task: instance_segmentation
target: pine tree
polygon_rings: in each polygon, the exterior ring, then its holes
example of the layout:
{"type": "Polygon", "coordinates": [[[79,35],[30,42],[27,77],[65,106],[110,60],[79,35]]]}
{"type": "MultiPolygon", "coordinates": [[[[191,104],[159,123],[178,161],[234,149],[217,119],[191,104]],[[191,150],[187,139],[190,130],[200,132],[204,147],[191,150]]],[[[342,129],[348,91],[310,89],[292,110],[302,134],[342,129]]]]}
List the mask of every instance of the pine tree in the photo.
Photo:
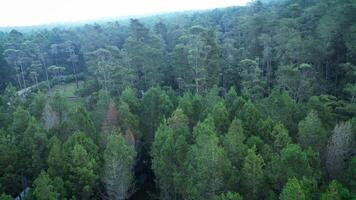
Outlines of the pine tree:
{"type": "Polygon", "coordinates": [[[97,183],[99,166],[98,165],[98,148],[90,138],[85,134],[80,132],[76,132],[68,138],[64,145],[65,160],[66,164],[65,178],[66,182],[67,190],[70,191],[70,195],[79,198],[87,199],[92,196],[94,187],[97,183]]]}
{"type": "Polygon", "coordinates": [[[325,147],[327,142],[327,133],[324,128],[323,125],[316,112],[312,110],[307,116],[307,117],[298,124],[298,143],[304,148],[312,147],[316,152],[322,153],[322,151],[325,147]]]}
{"type": "Polygon", "coordinates": [[[254,148],[248,150],[246,155],[241,173],[242,179],[242,184],[247,197],[250,199],[258,199],[262,186],[264,182],[264,172],[263,174],[264,161],[262,157],[256,153],[256,147],[252,147],[254,148]]]}
{"type": "Polygon", "coordinates": [[[233,120],[231,124],[227,134],[223,137],[222,143],[225,150],[226,151],[229,158],[234,167],[238,168],[236,169],[241,169],[243,165],[243,161],[246,155],[247,151],[247,146],[244,144],[245,140],[244,131],[242,127],[242,123],[241,120],[237,119],[233,120]]]}
{"type": "Polygon", "coordinates": [[[58,138],[54,137],[53,136],[50,140],[49,145],[49,151],[47,160],[48,168],[48,174],[52,177],[56,177],[56,176],[60,177],[64,177],[65,169],[65,165],[64,154],[61,142],[58,138]]]}
{"type": "Polygon", "coordinates": [[[206,133],[201,130],[198,131],[197,129],[204,128],[205,130],[210,127],[201,127],[195,128],[195,131],[202,133],[197,135],[196,142],[191,148],[188,154],[186,163],[185,165],[188,172],[186,181],[185,190],[186,198],[193,199],[212,199],[217,195],[225,190],[228,186],[228,181],[232,171],[232,166],[223,148],[219,144],[219,140],[214,129],[206,133]]]}
{"type": "Polygon", "coordinates": [[[173,107],[172,103],[168,95],[162,89],[158,88],[150,88],[145,94],[142,100],[142,104],[144,105],[140,114],[140,116],[142,123],[143,129],[141,130],[145,132],[145,141],[149,147],[152,143],[154,138],[154,132],[158,127],[163,118],[167,117],[171,114],[173,107]]]}
{"type": "Polygon", "coordinates": [[[245,103],[242,109],[241,119],[243,124],[243,127],[245,131],[245,135],[248,136],[253,135],[257,135],[259,131],[259,121],[261,117],[261,113],[259,111],[251,101],[249,101],[245,103]]]}
{"type": "Polygon", "coordinates": [[[287,145],[292,143],[292,139],[289,137],[288,130],[284,128],[283,124],[279,123],[277,123],[274,127],[272,132],[273,144],[273,150],[278,153],[281,150],[287,146],[287,145]]]}
{"type": "Polygon", "coordinates": [[[133,146],[128,145],[122,135],[118,134],[119,135],[110,135],[108,138],[108,142],[106,148],[104,152],[104,169],[103,181],[105,184],[109,199],[117,200],[120,199],[127,199],[131,194],[133,187],[134,174],[133,173],[133,168],[135,161],[135,156],[136,154],[133,146]]]}
{"type": "Polygon", "coordinates": [[[267,169],[269,180],[272,184],[270,185],[278,190],[282,189],[283,185],[287,182],[290,177],[302,178],[303,177],[314,177],[314,176],[318,177],[314,171],[311,165],[313,163],[308,154],[308,153],[302,150],[299,145],[293,144],[289,144],[281,150],[279,155],[277,154],[274,155],[271,160],[268,164],[267,169]]]}
{"type": "Polygon", "coordinates": [[[177,109],[168,120],[168,123],[165,122],[161,124],[156,133],[154,142],[152,146],[152,168],[157,178],[157,182],[161,192],[161,197],[164,199],[178,199],[182,198],[186,175],[186,170],[184,164],[189,147],[187,140],[189,136],[188,120],[181,109],[177,109]]]}
{"type": "Polygon", "coordinates": [[[321,200],[337,200],[350,199],[351,197],[351,196],[348,190],[341,185],[338,181],[334,180],[332,181],[331,181],[327,189],[328,190],[321,194],[321,200]]]}
{"type": "Polygon", "coordinates": [[[33,194],[36,199],[41,200],[55,200],[60,199],[60,195],[57,191],[57,188],[55,188],[52,182],[52,181],[48,175],[45,171],[42,171],[36,179],[33,184],[34,184],[33,194]]]}
{"type": "Polygon", "coordinates": [[[228,114],[227,110],[223,101],[221,101],[214,106],[210,114],[213,118],[214,120],[215,126],[219,134],[222,135],[226,133],[228,128],[229,123],[228,114]]]}
{"type": "Polygon", "coordinates": [[[290,178],[283,188],[279,198],[281,200],[304,200],[306,199],[305,194],[301,185],[297,178],[290,178]]]}

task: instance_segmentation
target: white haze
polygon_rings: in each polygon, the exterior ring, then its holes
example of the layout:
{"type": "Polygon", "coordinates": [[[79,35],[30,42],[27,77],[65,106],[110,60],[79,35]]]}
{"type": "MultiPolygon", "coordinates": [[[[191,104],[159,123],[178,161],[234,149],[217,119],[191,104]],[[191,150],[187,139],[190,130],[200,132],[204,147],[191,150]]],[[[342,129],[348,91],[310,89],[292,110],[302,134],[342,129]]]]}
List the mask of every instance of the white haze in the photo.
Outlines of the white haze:
{"type": "Polygon", "coordinates": [[[2,0],[0,10],[0,26],[26,26],[53,23],[73,22],[108,17],[117,17],[124,16],[143,15],[164,12],[195,10],[199,10],[233,6],[241,6],[246,4],[250,0],[2,0]]]}

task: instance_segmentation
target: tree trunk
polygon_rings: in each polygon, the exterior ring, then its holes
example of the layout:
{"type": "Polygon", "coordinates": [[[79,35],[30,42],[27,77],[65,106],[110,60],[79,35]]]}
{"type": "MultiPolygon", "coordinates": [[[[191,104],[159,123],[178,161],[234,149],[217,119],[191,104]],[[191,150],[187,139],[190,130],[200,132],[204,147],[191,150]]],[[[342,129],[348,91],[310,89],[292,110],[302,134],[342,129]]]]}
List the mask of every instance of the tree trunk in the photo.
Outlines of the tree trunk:
{"type": "Polygon", "coordinates": [[[76,67],[74,61],[72,61],[73,74],[75,78],[77,90],[79,87],[79,85],[77,76],[76,67]]]}
{"type": "Polygon", "coordinates": [[[15,67],[16,71],[16,75],[17,79],[20,89],[23,89],[22,86],[20,79],[20,77],[17,65],[15,67]]]}
{"type": "Polygon", "coordinates": [[[24,76],[23,66],[21,62],[20,69],[21,67],[21,72],[23,83],[24,88],[27,88],[24,76]]]}

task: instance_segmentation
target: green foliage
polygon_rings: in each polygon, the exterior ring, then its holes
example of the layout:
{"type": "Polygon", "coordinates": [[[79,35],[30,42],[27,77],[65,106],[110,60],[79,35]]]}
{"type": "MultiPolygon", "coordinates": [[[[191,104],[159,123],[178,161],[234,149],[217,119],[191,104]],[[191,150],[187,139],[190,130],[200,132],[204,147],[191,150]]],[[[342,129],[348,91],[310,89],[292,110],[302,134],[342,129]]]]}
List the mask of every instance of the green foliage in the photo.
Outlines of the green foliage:
{"type": "Polygon", "coordinates": [[[306,199],[305,195],[306,196],[300,183],[297,178],[290,178],[286,184],[283,188],[279,199],[282,200],[302,200],[306,199]]]}
{"type": "MultiPolygon", "coordinates": [[[[11,128],[14,133],[17,137],[20,137],[24,133],[28,126],[28,124],[30,120],[30,115],[28,111],[23,109],[24,108],[18,107],[14,113],[13,114],[13,121],[12,126],[11,128]]],[[[21,138],[17,138],[19,139],[21,138]]]]}
{"type": "Polygon", "coordinates": [[[355,87],[356,73],[356,3],[352,0],[263,0],[251,2],[244,7],[235,7],[199,12],[188,12],[72,27],[64,26],[12,30],[0,32],[0,189],[1,199],[18,196],[25,188],[31,188],[28,199],[121,199],[128,198],[139,199],[149,198],[176,199],[242,199],[241,193],[247,199],[351,199],[355,192],[355,158],[356,119],[355,87]],[[79,79],[83,80],[83,89],[78,90],[79,79]]]}
{"type": "Polygon", "coordinates": [[[184,190],[187,195],[187,198],[198,199],[211,199],[224,190],[227,186],[229,178],[231,175],[231,170],[232,166],[226,154],[224,149],[218,144],[219,140],[217,136],[215,131],[211,131],[209,134],[205,133],[198,134],[196,138],[196,143],[192,145],[190,150],[187,156],[187,162],[185,163],[185,167],[187,170],[187,178],[185,184],[184,190]]]}
{"type": "Polygon", "coordinates": [[[140,104],[139,100],[136,95],[136,91],[132,88],[131,87],[127,87],[122,93],[120,97],[120,101],[125,103],[128,104],[129,108],[133,113],[137,114],[137,113],[139,110],[140,104]]]}
{"type": "Polygon", "coordinates": [[[250,199],[258,199],[261,194],[261,190],[264,183],[264,177],[263,168],[265,164],[263,159],[260,155],[256,153],[256,148],[254,147],[247,151],[247,155],[246,155],[241,173],[242,179],[242,183],[244,190],[243,190],[246,196],[250,199]]]}
{"type": "Polygon", "coordinates": [[[98,165],[98,148],[90,138],[83,133],[78,132],[70,136],[64,144],[66,174],[65,183],[68,191],[70,191],[70,194],[76,196],[80,198],[89,198],[93,195],[93,191],[94,187],[97,183],[99,166],[98,165]]]}
{"type": "Polygon", "coordinates": [[[306,148],[310,147],[317,151],[321,153],[323,149],[324,149],[327,142],[327,137],[328,139],[327,133],[324,128],[322,123],[317,114],[315,111],[311,111],[304,120],[300,121],[298,125],[298,143],[302,146],[300,147],[306,148]]]}
{"type": "Polygon", "coordinates": [[[126,143],[125,138],[121,135],[110,135],[108,138],[108,142],[103,156],[104,162],[104,170],[103,181],[105,184],[109,199],[124,199],[130,196],[130,190],[133,186],[134,175],[132,169],[134,165],[136,153],[133,147],[126,143]]]}
{"type": "Polygon", "coordinates": [[[227,130],[229,124],[228,113],[226,108],[224,102],[221,101],[214,106],[210,114],[212,117],[214,121],[216,129],[217,130],[219,134],[225,134],[227,130]]]}
{"type": "Polygon", "coordinates": [[[142,104],[145,105],[141,109],[140,115],[142,124],[142,129],[145,133],[145,139],[146,143],[150,145],[153,141],[154,137],[154,132],[164,118],[169,116],[172,112],[173,106],[168,96],[164,91],[159,88],[150,88],[145,94],[142,100],[142,104]]]}
{"type": "Polygon", "coordinates": [[[71,114],[70,119],[70,125],[72,128],[73,129],[72,132],[78,131],[86,133],[97,145],[99,141],[99,136],[96,130],[94,123],[91,118],[88,112],[85,108],[81,107],[77,107],[71,114]]]}
{"type": "Polygon", "coordinates": [[[241,169],[243,165],[243,161],[246,155],[247,151],[247,146],[244,144],[245,140],[244,130],[243,130],[241,121],[237,119],[233,120],[230,126],[227,134],[223,137],[222,142],[223,146],[227,153],[228,157],[235,168],[236,167],[237,169],[241,169]]]}
{"type": "Polygon", "coordinates": [[[216,134],[216,130],[213,118],[211,117],[207,117],[203,122],[199,122],[194,128],[193,130],[193,134],[194,138],[196,138],[200,135],[212,135],[216,134]]]}
{"type": "Polygon", "coordinates": [[[229,118],[231,122],[235,117],[238,117],[238,114],[241,112],[243,104],[245,103],[245,100],[237,95],[237,94],[234,87],[231,87],[225,97],[225,103],[227,110],[228,108],[229,118]]]}
{"type": "Polygon", "coordinates": [[[61,142],[58,138],[54,137],[53,136],[50,140],[49,151],[47,160],[48,168],[48,174],[52,177],[56,177],[56,176],[60,177],[64,177],[65,173],[65,159],[63,149],[61,142]]]}
{"type": "Polygon", "coordinates": [[[42,118],[42,114],[44,110],[47,100],[46,96],[42,93],[38,92],[34,97],[29,107],[29,110],[32,115],[38,120],[40,120],[42,118]]]}
{"type": "Polygon", "coordinates": [[[334,180],[332,181],[331,181],[326,191],[321,195],[321,199],[324,200],[337,200],[350,199],[351,197],[348,190],[341,185],[340,183],[335,180],[334,180]]]}
{"type": "Polygon", "coordinates": [[[65,116],[68,110],[68,105],[66,99],[64,97],[63,98],[59,92],[56,92],[53,97],[50,101],[50,104],[54,112],[56,112],[58,116],[59,120],[60,123],[64,121],[65,116]]]}
{"type": "Polygon", "coordinates": [[[242,196],[238,193],[230,192],[226,192],[228,193],[224,193],[214,198],[214,200],[243,200],[242,196]]]}
{"type": "Polygon", "coordinates": [[[349,164],[347,170],[345,174],[345,179],[347,183],[347,185],[351,190],[352,193],[353,191],[353,194],[356,194],[356,188],[355,190],[356,182],[356,156],[353,156],[349,162],[349,164]]]}
{"type": "Polygon", "coordinates": [[[187,117],[183,113],[181,109],[177,109],[168,120],[168,123],[165,122],[161,124],[156,133],[151,153],[152,157],[152,168],[157,177],[157,183],[161,191],[161,197],[164,199],[180,199],[183,195],[183,188],[185,187],[186,171],[184,164],[189,148],[187,141],[189,137],[189,133],[187,117]]]}
{"type": "Polygon", "coordinates": [[[273,141],[273,150],[278,153],[279,152],[289,144],[293,143],[292,142],[292,139],[289,137],[288,130],[284,128],[283,124],[279,123],[277,123],[274,127],[272,133],[271,132],[274,143],[273,141]]]}
{"type": "Polygon", "coordinates": [[[189,126],[191,129],[201,120],[203,109],[202,101],[202,97],[198,95],[192,95],[190,92],[186,93],[179,99],[179,103],[178,107],[182,109],[187,116],[189,120],[189,126]]]}
{"type": "Polygon", "coordinates": [[[2,195],[1,193],[0,200],[14,200],[12,199],[14,198],[9,195],[7,195],[3,193],[2,195]]]}
{"type": "Polygon", "coordinates": [[[261,113],[251,101],[249,101],[245,103],[242,109],[241,119],[243,124],[243,127],[246,132],[247,137],[248,136],[253,135],[257,135],[259,132],[259,123],[258,123],[261,117],[261,113]]]}
{"type": "Polygon", "coordinates": [[[288,179],[294,177],[298,178],[307,177],[313,177],[318,175],[314,173],[311,163],[312,163],[307,153],[302,150],[298,145],[294,144],[289,144],[283,149],[281,151],[279,155],[277,154],[273,156],[271,161],[267,165],[267,171],[268,171],[267,175],[272,186],[277,189],[282,189],[282,186],[286,183],[288,179]]]}
{"type": "Polygon", "coordinates": [[[141,134],[139,130],[139,121],[138,117],[131,112],[130,107],[127,103],[123,102],[121,102],[118,107],[118,115],[119,115],[118,119],[118,123],[121,130],[123,132],[127,130],[131,130],[136,138],[141,138],[142,135],[141,134]]]}
{"type": "Polygon", "coordinates": [[[276,90],[273,90],[269,97],[266,100],[265,104],[263,105],[266,113],[276,122],[281,122],[293,135],[297,132],[297,128],[295,124],[297,108],[297,105],[293,99],[285,92],[280,92],[276,90]]]}
{"type": "Polygon", "coordinates": [[[33,194],[36,199],[41,200],[53,200],[60,199],[60,193],[57,192],[58,187],[57,189],[53,184],[53,182],[50,178],[46,172],[42,171],[39,175],[35,180],[33,184],[34,185],[33,194]]]}
{"type": "Polygon", "coordinates": [[[258,63],[254,60],[246,59],[240,61],[239,65],[241,66],[241,70],[240,75],[242,79],[241,83],[243,88],[242,92],[243,92],[244,95],[249,97],[254,100],[260,99],[263,95],[263,83],[261,79],[260,78],[262,74],[262,70],[258,67],[258,63]]]}

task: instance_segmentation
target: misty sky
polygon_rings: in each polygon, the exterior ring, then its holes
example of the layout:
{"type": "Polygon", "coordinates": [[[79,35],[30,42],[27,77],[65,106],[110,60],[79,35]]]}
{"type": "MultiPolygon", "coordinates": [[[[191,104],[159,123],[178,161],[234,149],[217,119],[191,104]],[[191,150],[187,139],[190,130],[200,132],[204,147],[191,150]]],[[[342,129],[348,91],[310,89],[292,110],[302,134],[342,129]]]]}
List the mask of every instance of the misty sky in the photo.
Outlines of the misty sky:
{"type": "Polygon", "coordinates": [[[71,22],[106,17],[126,16],[147,14],[161,12],[177,11],[203,9],[207,9],[237,5],[244,5],[250,0],[5,0],[1,2],[0,13],[0,26],[22,26],[43,24],[61,22],[71,22]]]}

